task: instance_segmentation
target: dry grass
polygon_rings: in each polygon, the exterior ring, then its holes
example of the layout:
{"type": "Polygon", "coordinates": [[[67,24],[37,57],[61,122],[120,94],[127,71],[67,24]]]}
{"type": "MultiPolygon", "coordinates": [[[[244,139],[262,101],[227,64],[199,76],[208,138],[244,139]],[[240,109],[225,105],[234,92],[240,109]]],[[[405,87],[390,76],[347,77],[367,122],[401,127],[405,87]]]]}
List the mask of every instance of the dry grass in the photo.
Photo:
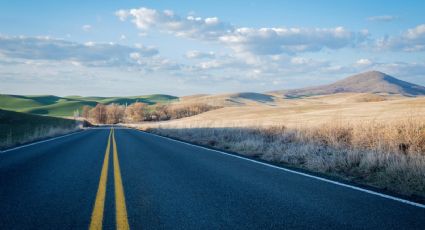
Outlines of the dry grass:
{"type": "Polygon", "coordinates": [[[73,132],[81,129],[82,127],[75,125],[75,127],[63,128],[65,127],[54,127],[46,126],[36,127],[36,128],[32,130],[28,130],[27,132],[23,134],[16,135],[15,136],[13,132],[9,132],[6,137],[0,144],[0,149],[3,148],[13,147],[14,146],[27,143],[38,140],[42,139],[61,135],[73,132]]]}
{"type": "Polygon", "coordinates": [[[407,116],[418,118],[425,116],[425,97],[409,98],[395,95],[387,96],[368,94],[337,94],[296,99],[290,99],[275,98],[274,102],[265,104],[263,103],[246,104],[239,106],[224,106],[224,108],[206,112],[199,115],[172,121],[160,123],[176,127],[185,127],[189,125],[196,127],[232,127],[236,125],[241,127],[264,126],[278,126],[282,125],[293,128],[318,126],[338,120],[342,122],[362,122],[366,120],[374,120],[378,122],[393,122],[398,120],[407,116]],[[383,101],[373,101],[375,97],[381,98],[383,101]]]}
{"type": "Polygon", "coordinates": [[[22,144],[41,139],[71,132],[82,128],[84,122],[61,118],[34,115],[10,111],[0,110],[0,150],[22,144]]]}
{"type": "MultiPolygon", "coordinates": [[[[150,130],[157,133],[177,138],[268,160],[340,177],[361,183],[408,195],[419,195],[425,202],[425,97],[410,98],[397,95],[381,95],[346,93],[294,99],[283,99],[275,96],[272,103],[245,103],[240,106],[233,105],[211,111],[191,117],[165,122],[134,124],[133,127],[150,130]]],[[[211,99],[213,96],[190,97],[191,101],[211,99]]],[[[226,98],[222,95],[218,98],[225,102],[226,98]]],[[[246,102],[246,98],[239,100],[246,102]]]]}
{"type": "Polygon", "coordinates": [[[425,119],[412,118],[389,122],[370,121],[350,123],[344,122],[334,122],[312,127],[294,128],[288,128],[284,126],[258,127],[197,128],[189,126],[176,128],[172,126],[162,126],[150,128],[152,132],[222,149],[228,150],[251,156],[256,156],[265,160],[282,163],[315,171],[338,176],[355,181],[407,195],[416,195],[425,198],[425,119]]]}

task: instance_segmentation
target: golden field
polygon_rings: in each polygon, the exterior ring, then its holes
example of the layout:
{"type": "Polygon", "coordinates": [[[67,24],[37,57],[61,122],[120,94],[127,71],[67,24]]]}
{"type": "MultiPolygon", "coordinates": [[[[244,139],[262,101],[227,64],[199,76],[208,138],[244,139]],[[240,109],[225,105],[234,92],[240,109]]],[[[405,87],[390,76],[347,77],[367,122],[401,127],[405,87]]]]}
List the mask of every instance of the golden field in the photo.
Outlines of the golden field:
{"type": "Polygon", "coordinates": [[[407,118],[421,118],[425,119],[425,97],[406,97],[398,95],[380,95],[361,93],[347,93],[292,99],[281,98],[276,95],[272,95],[248,93],[242,97],[238,94],[229,94],[209,96],[194,96],[181,99],[177,104],[206,103],[216,106],[224,106],[223,108],[203,113],[199,115],[176,120],[160,122],[148,125],[160,126],[183,127],[243,127],[284,125],[288,127],[296,127],[305,126],[309,127],[331,122],[357,122],[362,121],[391,122],[407,118]]]}
{"type": "Polygon", "coordinates": [[[203,95],[182,98],[177,104],[207,103],[224,107],[194,116],[169,121],[149,122],[127,125],[162,135],[233,152],[277,163],[321,173],[350,181],[409,196],[418,200],[425,201],[425,97],[408,97],[397,95],[382,95],[359,93],[348,93],[290,99],[266,94],[245,93],[209,96],[203,95]]]}

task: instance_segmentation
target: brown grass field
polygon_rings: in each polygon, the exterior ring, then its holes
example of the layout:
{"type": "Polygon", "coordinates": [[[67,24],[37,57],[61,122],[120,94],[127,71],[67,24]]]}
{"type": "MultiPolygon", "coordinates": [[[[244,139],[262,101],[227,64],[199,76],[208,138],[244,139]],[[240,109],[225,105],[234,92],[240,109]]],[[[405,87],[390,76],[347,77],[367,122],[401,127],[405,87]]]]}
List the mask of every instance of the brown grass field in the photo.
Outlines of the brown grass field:
{"type": "Polygon", "coordinates": [[[238,153],[334,176],[359,183],[414,197],[423,200],[425,196],[425,97],[406,97],[395,95],[384,95],[345,93],[331,95],[302,98],[288,99],[268,95],[232,94],[213,96],[202,95],[184,98],[179,103],[208,102],[223,108],[207,112],[191,117],[163,122],[132,124],[131,126],[168,136],[238,153]]]}
{"type": "Polygon", "coordinates": [[[211,111],[195,116],[181,119],[158,123],[154,126],[187,127],[240,127],[267,126],[308,127],[317,126],[322,124],[336,121],[353,123],[366,121],[387,122],[391,122],[406,118],[423,118],[425,115],[425,97],[405,97],[397,95],[384,95],[344,93],[342,94],[337,94],[296,99],[286,99],[273,96],[271,101],[261,101],[247,97],[243,98],[231,94],[193,97],[186,100],[184,99],[176,103],[207,103],[218,106],[224,106],[224,108],[211,111]]]}

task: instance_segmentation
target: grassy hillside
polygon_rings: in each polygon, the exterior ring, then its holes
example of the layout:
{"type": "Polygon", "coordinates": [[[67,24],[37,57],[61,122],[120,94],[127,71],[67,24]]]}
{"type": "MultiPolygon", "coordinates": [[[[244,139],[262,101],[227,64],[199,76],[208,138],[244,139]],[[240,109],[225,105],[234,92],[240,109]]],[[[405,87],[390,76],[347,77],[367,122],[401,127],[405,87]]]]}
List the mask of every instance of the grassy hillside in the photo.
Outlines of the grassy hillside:
{"type": "Polygon", "coordinates": [[[69,132],[77,129],[78,125],[76,121],[67,119],[35,115],[4,110],[0,110],[0,149],[35,140],[42,138],[56,135],[69,132]]]}
{"type": "Polygon", "coordinates": [[[272,105],[280,98],[273,95],[257,93],[253,92],[243,92],[239,93],[231,93],[223,94],[207,95],[203,94],[197,95],[186,96],[179,98],[178,104],[191,104],[198,103],[207,104],[213,106],[227,107],[238,106],[264,105],[272,105]]]}
{"type": "Polygon", "coordinates": [[[74,111],[81,110],[84,105],[90,106],[94,106],[98,103],[107,104],[115,103],[123,105],[126,104],[131,104],[137,102],[143,102],[152,105],[152,104],[168,102],[179,99],[176,97],[168,95],[154,94],[155,95],[150,95],[127,97],[84,97],[78,96],[60,97],[49,95],[33,96],[11,95],[0,95],[0,109],[4,109],[14,111],[41,115],[60,116],[72,116],[74,111]]]}
{"type": "Polygon", "coordinates": [[[97,100],[99,103],[108,104],[114,103],[123,105],[126,104],[132,104],[136,102],[141,102],[146,103],[150,105],[158,103],[163,103],[178,99],[178,98],[173,96],[167,95],[156,94],[152,95],[141,96],[127,97],[109,97],[98,100],[97,100]]]}
{"type": "Polygon", "coordinates": [[[62,116],[72,116],[74,111],[78,110],[81,111],[81,109],[84,105],[91,106],[96,106],[97,102],[89,101],[70,101],[66,100],[61,102],[49,105],[43,106],[27,109],[19,110],[22,112],[41,115],[62,116]]]}
{"type": "Polygon", "coordinates": [[[0,95],[0,108],[14,110],[27,109],[42,106],[48,105],[56,103],[62,99],[59,97],[48,95],[32,96],[10,95],[0,95]]]}

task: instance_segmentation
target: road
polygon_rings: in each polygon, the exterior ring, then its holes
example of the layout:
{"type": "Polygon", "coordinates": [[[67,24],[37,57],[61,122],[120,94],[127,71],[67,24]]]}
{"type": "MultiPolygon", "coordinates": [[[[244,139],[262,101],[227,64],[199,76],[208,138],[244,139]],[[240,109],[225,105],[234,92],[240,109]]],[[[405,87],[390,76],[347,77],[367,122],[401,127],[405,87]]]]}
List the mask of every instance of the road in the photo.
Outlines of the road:
{"type": "Polygon", "coordinates": [[[109,128],[93,129],[6,152],[0,153],[0,229],[181,229],[425,229],[425,208],[416,206],[362,191],[283,170],[240,158],[131,129],[116,128],[112,132],[109,128]]]}

